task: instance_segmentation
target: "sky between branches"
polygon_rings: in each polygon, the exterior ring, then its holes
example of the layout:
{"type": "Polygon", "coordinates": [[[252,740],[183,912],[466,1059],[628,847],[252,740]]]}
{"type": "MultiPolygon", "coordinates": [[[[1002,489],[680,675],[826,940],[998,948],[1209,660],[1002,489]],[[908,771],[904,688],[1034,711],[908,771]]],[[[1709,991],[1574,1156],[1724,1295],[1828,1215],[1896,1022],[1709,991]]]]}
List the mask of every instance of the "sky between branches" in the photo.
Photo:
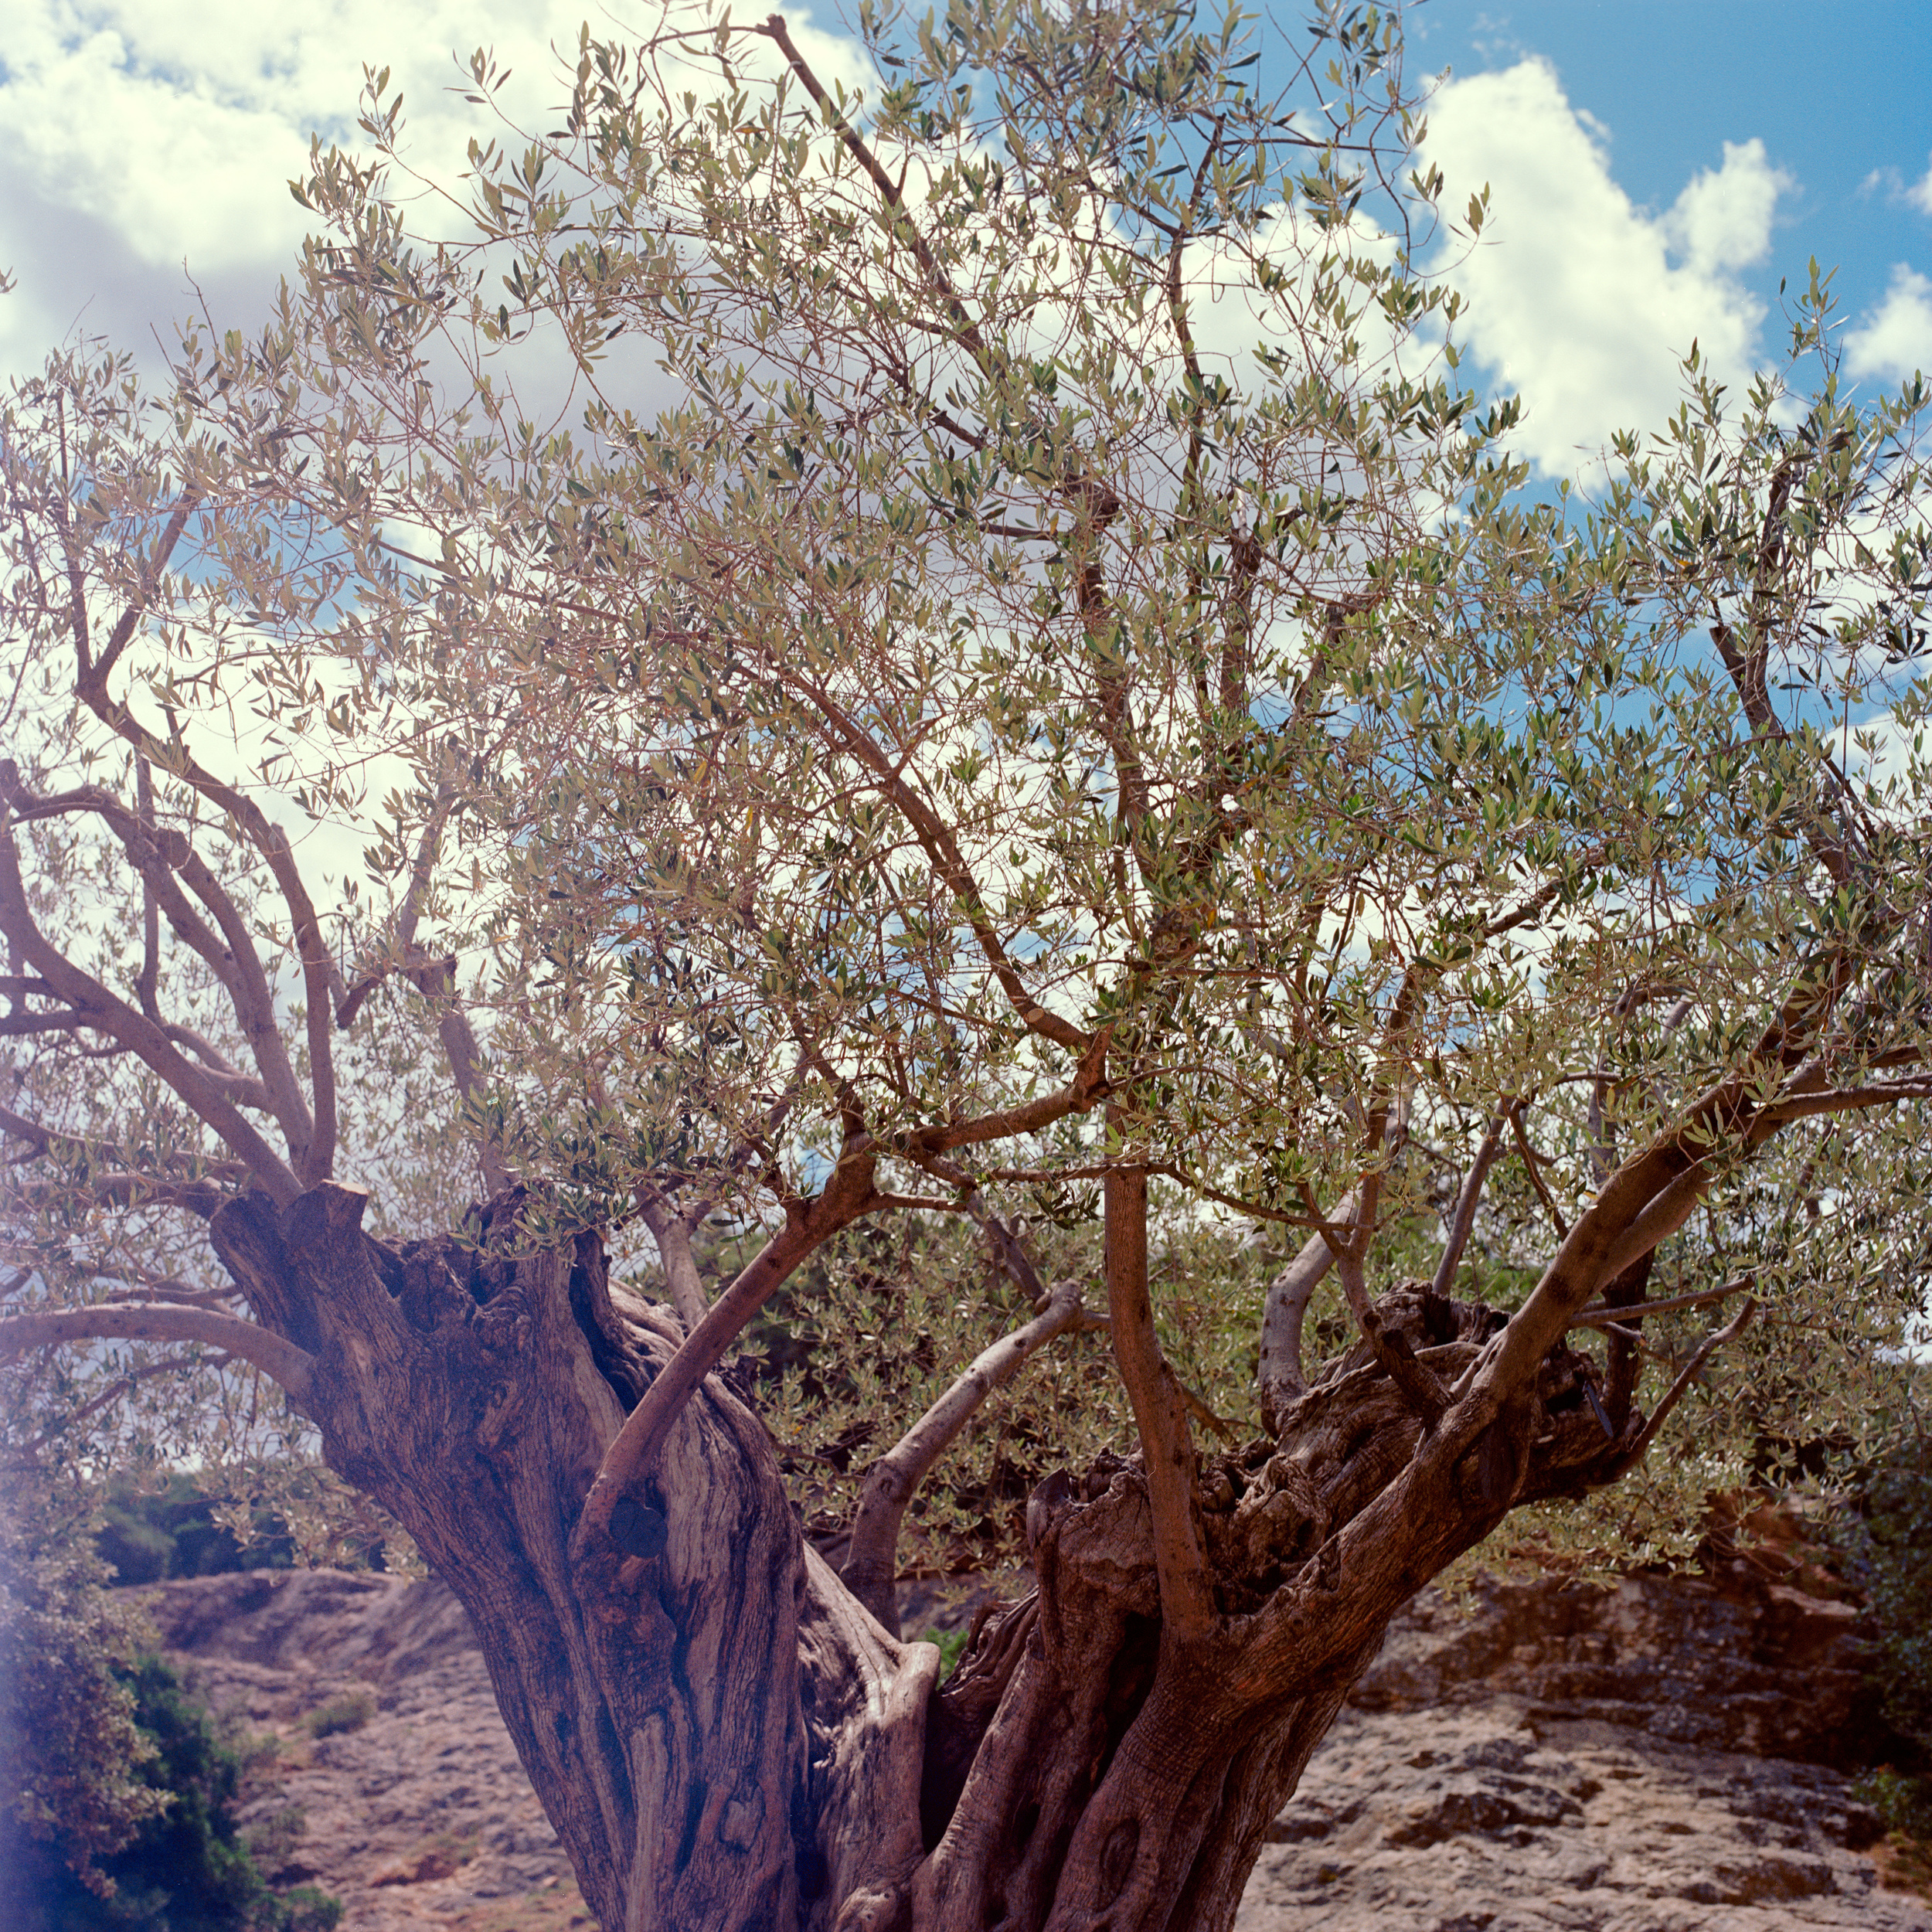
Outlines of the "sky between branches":
{"type": "MultiPolygon", "coordinates": [[[[1455,275],[1475,306],[1466,330],[1478,373],[1526,397],[1521,447],[1546,476],[1577,473],[1615,428],[1658,423],[1679,396],[1678,359],[1695,338],[1721,375],[1736,381],[1780,352],[1779,279],[1802,282],[1811,255],[1839,270],[1848,372],[1869,383],[1932,371],[1932,64],[1917,0],[1862,0],[1825,11],[1777,0],[1521,0],[1515,5],[1430,0],[1410,19],[1415,70],[1447,75],[1430,111],[1427,157],[1445,172],[1451,208],[1487,181],[1495,199],[1485,245],[1455,275]]],[[[481,117],[454,93],[452,56],[488,43],[515,72],[505,103],[530,128],[562,92],[553,47],[573,48],[583,0],[321,0],[278,9],[245,0],[12,0],[0,49],[0,259],[19,286],[0,305],[0,371],[21,372],[77,326],[148,351],[202,301],[218,325],[250,327],[299,246],[305,219],[284,185],[303,170],[310,132],[352,143],[362,63],[388,64],[407,96],[413,155],[427,171],[453,175],[481,117]]],[[[862,64],[829,5],[799,33],[820,72],[859,81],[862,64]]],[[[593,15],[594,32],[648,25],[621,10],[593,15]]]]}

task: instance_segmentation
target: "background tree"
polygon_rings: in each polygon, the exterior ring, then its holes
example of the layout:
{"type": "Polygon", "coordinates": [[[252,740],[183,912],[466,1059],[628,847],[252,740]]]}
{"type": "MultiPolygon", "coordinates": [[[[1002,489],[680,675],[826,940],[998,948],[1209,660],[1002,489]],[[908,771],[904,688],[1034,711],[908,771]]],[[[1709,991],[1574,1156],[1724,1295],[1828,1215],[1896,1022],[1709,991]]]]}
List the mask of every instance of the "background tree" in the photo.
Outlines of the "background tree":
{"type": "Polygon", "coordinates": [[[0,1911],[5,1932],[86,1932],[88,1927],[156,1928],[172,1932],[328,1932],[340,1917],[340,1903],[308,1886],[277,1890],[258,1867],[257,1856],[273,1852],[275,1829],[243,1835],[236,1818],[248,1767],[243,1741],[222,1733],[153,1648],[158,1638],[138,1607],[107,1590],[107,1567],[90,1546],[101,1519],[72,1468],[43,1480],[14,1466],[0,1518],[0,1852],[8,1881],[0,1911]]]}
{"type": "Polygon", "coordinates": [[[0,1836],[10,1873],[22,1874],[44,1862],[63,1869],[75,1887],[111,1895],[113,1888],[102,1867],[167,1805],[164,1791],[142,1774],[156,1753],[135,1723],[134,1697],[119,1676],[137,1658],[140,1620],[102,1588],[102,1566],[73,1533],[88,1526],[86,1511],[49,1486],[39,1493],[22,1485],[0,1525],[0,1591],[5,1592],[0,1626],[0,1836]]]}
{"type": "MultiPolygon", "coordinates": [[[[1689,363],[1685,408],[1658,438],[1626,442],[1591,502],[1536,502],[1455,371],[1455,297],[1418,265],[1439,182],[1402,173],[1417,133],[1393,25],[1372,12],[1321,14],[1309,67],[1263,99],[1244,28],[1173,9],[960,5],[924,26],[867,9],[869,97],[818,77],[783,23],[675,19],[641,46],[583,40],[563,127],[514,151],[483,142],[440,240],[400,175],[400,104],[372,77],[366,161],[321,151],[299,192],[325,229],[260,337],[193,338],[158,408],[110,363],[66,359],[7,420],[10,648],[21,667],[0,870],[21,1235],[7,1352],[111,1336],[219,1350],[279,1383],[340,1472],[391,1509],[471,1610],[523,1760],[608,1925],[1225,1927],[1265,1832],[1398,1606],[1517,1508],[1614,1484],[1689,1400],[1704,1470],[1796,1415],[1860,1410],[1922,1288],[1926,1060],[1921,393],[1867,406],[1840,393],[1818,287],[1794,317],[1816,383],[1724,397],[1689,363]],[[971,1227],[1027,1314],[864,1473],[840,1575],[802,1540],[770,1434],[720,1364],[790,1277],[892,1216],[971,1227]],[[991,1388],[1036,1349],[1101,1318],[1133,1455],[1066,1451],[1026,1512],[1037,1590],[985,1619],[943,1689],[933,1647],[899,1640],[891,1583],[907,1498],[991,1388]],[[1245,1448],[1199,1451],[1206,1397],[1173,1370],[1153,1285],[1233,1228],[1272,1249],[1252,1320],[1245,1448]],[[269,807],[277,791],[319,825],[360,818],[369,879],[321,889],[269,807]],[[433,1027],[457,1108],[434,1114],[413,1063],[433,1027]]],[[[906,1345],[886,1321],[828,1340],[849,1357],[906,1345]]]]}

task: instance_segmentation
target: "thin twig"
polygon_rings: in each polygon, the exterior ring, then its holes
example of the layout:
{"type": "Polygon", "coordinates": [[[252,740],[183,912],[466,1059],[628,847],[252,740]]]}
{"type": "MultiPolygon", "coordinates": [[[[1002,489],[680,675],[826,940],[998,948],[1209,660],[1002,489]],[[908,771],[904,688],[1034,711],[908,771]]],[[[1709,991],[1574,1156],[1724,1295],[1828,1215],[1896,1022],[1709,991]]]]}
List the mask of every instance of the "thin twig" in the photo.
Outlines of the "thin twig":
{"type": "Polygon", "coordinates": [[[1440,1260],[1431,1285],[1431,1293],[1437,1298],[1446,1297],[1453,1282],[1469,1236],[1487,1175],[1495,1156],[1503,1124],[1512,1109],[1507,1102],[1490,1121],[1460,1194],[1440,1260]]]}
{"type": "Polygon", "coordinates": [[[1539,1171],[1539,1159],[1529,1141],[1522,1120],[1521,1105],[1511,1111],[1509,1121],[1533,1189],[1549,1216],[1560,1242],[1567,1238],[1568,1226],[1544,1185],[1539,1171]]]}
{"type": "Polygon", "coordinates": [[[1736,1338],[1747,1325],[1756,1308],[1756,1300],[1748,1297],[1731,1321],[1721,1329],[1713,1332],[1697,1348],[1644,1428],[1624,1460],[1624,1467],[1634,1466],[1643,1457],[1662,1424],[1685,1393],[1713,1352],[1736,1338]]]}
{"type": "Polygon", "coordinates": [[[1583,1309],[1570,1318],[1569,1326],[1594,1326],[1602,1328],[1640,1321],[1649,1316],[1702,1306],[1726,1298],[1753,1286],[1757,1277],[1748,1274],[1722,1287],[1665,1299],[1617,1307],[1599,1304],[1583,1309]]]}
{"type": "Polygon", "coordinates": [[[878,1459],[866,1474],[852,1524],[849,1551],[841,1575],[847,1587],[890,1633],[900,1632],[896,1597],[896,1546],[905,1511],[919,1485],[992,1393],[1013,1378],[1034,1352],[1053,1337],[1080,1325],[1083,1312],[1079,1284],[1066,1280],[1054,1285],[1040,1314],[985,1349],[892,1449],[878,1459]]]}

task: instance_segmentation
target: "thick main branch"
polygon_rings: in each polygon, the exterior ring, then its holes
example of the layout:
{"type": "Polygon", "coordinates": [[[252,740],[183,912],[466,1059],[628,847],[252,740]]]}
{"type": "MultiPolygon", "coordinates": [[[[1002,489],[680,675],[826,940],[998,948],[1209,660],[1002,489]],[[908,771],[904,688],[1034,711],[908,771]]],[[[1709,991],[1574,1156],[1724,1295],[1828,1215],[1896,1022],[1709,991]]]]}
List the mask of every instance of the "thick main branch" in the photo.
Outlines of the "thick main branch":
{"type": "Polygon", "coordinates": [[[1216,1612],[1195,1514],[1195,1461],[1183,1399],[1163,1357],[1155,1332],[1148,1277],[1146,1175],[1140,1168],[1120,1168],[1110,1173],[1103,1185],[1109,1317],[1114,1356],[1129,1399],[1145,1461],[1165,1632],[1179,1644],[1204,1640],[1214,1624],[1216,1612]]]}
{"type": "Polygon", "coordinates": [[[685,1404],[753,1316],[795,1268],[821,1244],[866,1211],[875,1199],[876,1147],[862,1134],[848,1142],[831,1179],[818,1197],[788,1204],[785,1223],[717,1298],[645,1393],[610,1444],[586,1498],[576,1533],[580,1539],[607,1530],[620,1497],[645,1475],[685,1404]]]}

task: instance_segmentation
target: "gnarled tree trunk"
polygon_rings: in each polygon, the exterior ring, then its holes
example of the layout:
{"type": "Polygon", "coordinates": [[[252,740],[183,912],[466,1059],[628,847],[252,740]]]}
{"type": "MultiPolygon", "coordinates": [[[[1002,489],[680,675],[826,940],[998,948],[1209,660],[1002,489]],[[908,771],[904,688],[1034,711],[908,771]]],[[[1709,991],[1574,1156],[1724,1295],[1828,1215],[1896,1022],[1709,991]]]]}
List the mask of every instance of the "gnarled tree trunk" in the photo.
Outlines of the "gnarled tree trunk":
{"type": "MultiPolygon", "coordinates": [[[[953,1679],[938,1689],[937,1649],[890,1636],[804,1543],[767,1434],[747,1403],[714,1374],[681,1413],[648,1480],[618,1505],[616,1540],[573,1549],[581,1506],[611,1438],[680,1338],[670,1315],[612,1291],[594,1236],[563,1251],[514,1256],[490,1236],[386,1246],[361,1230],[362,1196],[325,1184],[279,1213],[260,1196],[231,1203],[213,1222],[215,1243],[260,1320],[315,1357],[310,1403],[332,1464],[396,1514],[471,1613],[512,1735],[597,1915],[608,1928],[906,1929],[1202,1932],[1229,1924],[1264,1834],[1399,1605],[1524,1495],[1600,1475],[1607,1445],[1557,1363],[1538,1400],[1458,1454],[1431,1454],[1423,1426],[1373,1359],[1342,1362],[1284,1414],[1278,1437],[1202,1472],[1200,1515],[1219,1613],[1206,1639],[1179,1643],[1162,1626],[1147,1483],[1138,1464],[1113,1460],[1043,1485],[1031,1513],[1038,1591],[985,1617],[953,1679]]],[[[1494,1318],[1469,1305],[1397,1294],[1383,1311],[1440,1374],[1471,1362],[1494,1318]]]]}

